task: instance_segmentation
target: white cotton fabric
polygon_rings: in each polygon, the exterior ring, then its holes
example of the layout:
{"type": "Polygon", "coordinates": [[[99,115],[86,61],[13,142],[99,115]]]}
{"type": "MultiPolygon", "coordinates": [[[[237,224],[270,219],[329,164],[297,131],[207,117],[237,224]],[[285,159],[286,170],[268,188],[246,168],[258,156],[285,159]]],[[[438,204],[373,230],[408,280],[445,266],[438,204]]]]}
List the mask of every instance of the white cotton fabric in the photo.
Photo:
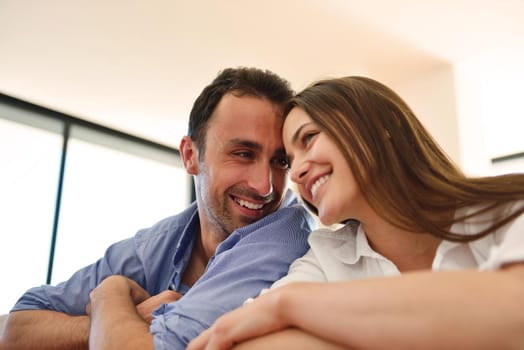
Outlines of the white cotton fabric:
{"type": "MultiPolygon", "coordinates": [[[[310,247],[309,251],[302,257],[296,260],[290,267],[288,275],[273,284],[272,289],[289,283],[301,281],[322,282],[345,281],[377,277],[401,275],[399,271],[391,261],[374,251],[368,243],[362,226],[357,223],[351,223],[337,230],[319,229],[312,232],[308,240],[310,247]]],[[[460,243],[444,241],[438,247],[432,266],[432,271],[466,269],[493,270],[509,263],[524,261],[524,215],[521,215],[513,221],[481,239],[466,243],[460,243]]],[[[506,216],[524,203],[520,201],[473,219],[457,223],[452,226],[451,232],[467,235],[474,234],[498,217],[506,216]]],[[[466,208],[457,212],[460,216],[472,212],[475,208],[466,208]]]]}

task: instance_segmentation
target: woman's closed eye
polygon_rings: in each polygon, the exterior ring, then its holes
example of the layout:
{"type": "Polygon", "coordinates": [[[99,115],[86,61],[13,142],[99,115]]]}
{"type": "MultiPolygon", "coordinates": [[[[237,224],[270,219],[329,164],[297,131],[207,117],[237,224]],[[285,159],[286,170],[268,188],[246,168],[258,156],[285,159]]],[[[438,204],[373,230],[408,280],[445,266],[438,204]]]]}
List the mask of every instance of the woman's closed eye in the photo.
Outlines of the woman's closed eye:
{"type": "Polygon", "coordinates": [[[317,131],[310,131],[304,133],[301,138],[301,142],[303,147],[307,147],[309,144],[313,139],[319,132],[317,131]]]}

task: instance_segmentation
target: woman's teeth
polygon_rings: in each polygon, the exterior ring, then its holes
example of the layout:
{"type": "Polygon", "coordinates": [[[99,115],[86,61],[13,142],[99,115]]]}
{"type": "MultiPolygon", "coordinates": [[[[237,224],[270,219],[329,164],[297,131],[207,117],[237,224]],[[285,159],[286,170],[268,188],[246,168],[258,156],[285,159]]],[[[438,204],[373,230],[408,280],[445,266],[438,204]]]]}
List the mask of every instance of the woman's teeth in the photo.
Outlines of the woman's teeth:
{"type": "Polygon", "coordinates": [[[316,181],[311,188],[311,193],[312,197],[315,197],[315,195],[320,186],[326,182],[328,180],[329,176],[330,175],[326,175],[324,176],[323,176],[316,181]]]}

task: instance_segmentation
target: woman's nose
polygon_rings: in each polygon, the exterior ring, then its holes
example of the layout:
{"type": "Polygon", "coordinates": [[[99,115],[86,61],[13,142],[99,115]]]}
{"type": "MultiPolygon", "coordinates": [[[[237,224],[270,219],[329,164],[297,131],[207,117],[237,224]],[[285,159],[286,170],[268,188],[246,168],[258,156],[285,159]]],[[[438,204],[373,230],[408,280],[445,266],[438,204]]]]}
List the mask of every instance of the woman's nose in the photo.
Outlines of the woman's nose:
{"type": "Polygon", "coordinates": [[[298,184],[305,180],[304,179],[308,171],[308,163],[297,159],[295,159],[292,163],[290,171],[290,177],[292,181],[298,184]]]}

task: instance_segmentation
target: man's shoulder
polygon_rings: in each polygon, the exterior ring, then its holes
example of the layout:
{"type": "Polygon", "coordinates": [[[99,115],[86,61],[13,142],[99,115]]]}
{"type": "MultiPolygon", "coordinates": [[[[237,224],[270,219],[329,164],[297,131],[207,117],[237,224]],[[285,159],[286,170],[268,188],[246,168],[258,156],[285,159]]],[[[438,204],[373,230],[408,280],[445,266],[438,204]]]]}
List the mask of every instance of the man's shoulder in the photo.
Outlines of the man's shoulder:
{"type": "Polygon", "coordinates": [[[309,232],[316,228],[316,222],[312,215],[300,201],[294,192],[289,189],[284,197],[282,205],[279,209],[262,220],[269,222],[272,222],[278,225],[286,224],[285,226],[291,225],[300,226],[300,228],[309,232]]]}
{"type": "Polygon", "coordinates": [[[293,190],[289,189],[287,189],[285,194],[284,194],[280,208],[291,207],[295,206],[295,205],[299,204],[299,200],[297,196],[293,190]]]}
{"type": "Polygon", "coordinates": [[[194,222],[195,216],[198,216],[196,203],[192,203],[190,206],[181,212],[172,216],[164,218],[148,228],[139,230],[135,236],[136,244],[144,244],[147,242],[161,240],[178,240],[186,230],[187,231],[194,222]]]}

